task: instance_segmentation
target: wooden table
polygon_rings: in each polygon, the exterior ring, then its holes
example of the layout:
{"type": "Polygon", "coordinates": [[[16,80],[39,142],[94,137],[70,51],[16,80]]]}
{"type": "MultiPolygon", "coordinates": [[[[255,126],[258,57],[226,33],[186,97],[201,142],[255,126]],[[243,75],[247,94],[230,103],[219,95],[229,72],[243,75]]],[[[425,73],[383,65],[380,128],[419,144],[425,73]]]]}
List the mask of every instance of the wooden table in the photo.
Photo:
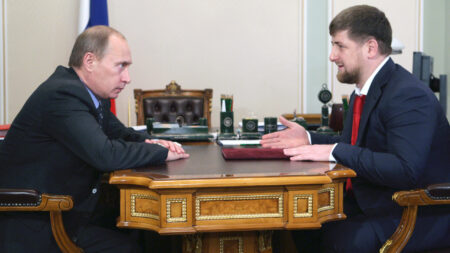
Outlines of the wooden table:
{"type": "Polygon", "coordinates": [[[118,171],[111,174],[109,182],[118,186],[120,190],[120,216],[117,223],[117,227],[153,230],[163,235],[183,234],[183,252],[271,252],[271,230],[288,229],[319,229],[322,223],[347,218],[343,212],[343,184],[347,177],[357,176],[354,171],[345,167],[325,162],[292,162],[288,160],[224,160],[221,153],[221,147],[212,144],[202,146],[185,146],[185,150],[192,156],[188,159],[180,160],[156,166],[118,171]]]}

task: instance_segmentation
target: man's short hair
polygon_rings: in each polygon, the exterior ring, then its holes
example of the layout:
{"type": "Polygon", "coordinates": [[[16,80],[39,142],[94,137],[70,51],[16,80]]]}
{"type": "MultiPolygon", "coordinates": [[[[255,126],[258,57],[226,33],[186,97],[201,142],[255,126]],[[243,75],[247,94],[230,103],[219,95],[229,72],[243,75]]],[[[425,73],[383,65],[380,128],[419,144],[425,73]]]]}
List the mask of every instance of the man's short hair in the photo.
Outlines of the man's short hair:
{"type": "Polygon", "coordinates": [[[364,42],[372,36],[378,42],[380,54],[389,55],[392,51],[391,45],[392,39],[392,30],[389,21],[383,12],[374,7],[366,5],[358,5],[346,9],[340,12],[332,21],[329,26],[329,32],[331,36],[335,35],[338,32],[348,30],[349,38],[360,43],[364,42]]]}
{"type": "Polygon", "coordinates": [[[115,35],[125,39],[125,38],[121,33],[114,29],[110,27],[106,26],[94,26],[87,29],[82,33],[78,36],[73,47],[69,62],[69,67],[81,67],[83,62],[83,58],[86,53],[90,52],[100,59],[102,59],[108,46],[109,38],[111,35],[115,35]]]}

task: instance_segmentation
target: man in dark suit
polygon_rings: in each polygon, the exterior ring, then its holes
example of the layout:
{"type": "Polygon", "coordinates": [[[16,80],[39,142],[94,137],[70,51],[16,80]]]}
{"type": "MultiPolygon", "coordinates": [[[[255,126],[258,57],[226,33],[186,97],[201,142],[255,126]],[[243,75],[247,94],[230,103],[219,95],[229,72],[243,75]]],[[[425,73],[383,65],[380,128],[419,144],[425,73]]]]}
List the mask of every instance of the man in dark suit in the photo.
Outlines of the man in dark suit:
{"type": "MultiPolygon", "coordinates": [[[[383,12],[373,7],[363,5],[349,8],[338,14],[330,24],[329,28],[332,39],[332,49],[329,59],[338,66],[337,78],[342,83],[357,84],[350,100],[350,108],[345,121],[342,136],[329,136],[308,132],[299,125],[280,117],[281,122],[287,126],[287,130],[263,136],[262,145],[266,147],[283,148],[285,154],[291,156],[291,160],[335,161],[351,168],[357,173],[357,177],[346,184],[347,193],[344,199],[344,211],[347,215],[347,220],[325,224],[319,233],[319,237],[320,250],[324,252],[377,252],[385,241],[391,236],[399,222],[402,210],[391,199],[393,193],[399,190],[422,188],[430,184],[450,181],[450,127],[441,107],[432,91],[410,73],[390,59],[392,32],[389,22],[383,12]],[[362,107],[362,115],[356,112],[362,107]]],[[[445,207],[421,207],[413,235],[405,250],[422,250],[437,247],[450,246],[450,210],[445,207]]],[[[309,237],[315,232],[298,232],[296,238],[299,248],[306,245],[299,242],[309,237]]],[[[312,248],[311,252],[318,252],[319,248],[312,248]]]]}
{"type": "MultiPolygon", "coordinates": [[[[150,136],[125,127],[109,110],[109,99],[116,98],[130,81],[129,68],[132,61],[130,51],[125,37],[113,28],[102,26],[95,26],[80,34],[75,43],[69,62],[70,68],[59,66],[51,76],[34,91],[13,122],[0,148],[0,188],[30,188],[50,194],[72,195],[74,202],[74,208],[63,216],[67,231],[77,245],[87,252],[135,252],[140,250],[126,234],[93,225],[92,217],[100,195],[99,189],[100,179],[104,172],[161,163],[188,157],[182,147],[172,142],[160,140],[150,140],[150,136]]],[[[59,252],[58,248],[52,234],[47,213],[9,213],[0,215],[0,252],[59,252]]]]}

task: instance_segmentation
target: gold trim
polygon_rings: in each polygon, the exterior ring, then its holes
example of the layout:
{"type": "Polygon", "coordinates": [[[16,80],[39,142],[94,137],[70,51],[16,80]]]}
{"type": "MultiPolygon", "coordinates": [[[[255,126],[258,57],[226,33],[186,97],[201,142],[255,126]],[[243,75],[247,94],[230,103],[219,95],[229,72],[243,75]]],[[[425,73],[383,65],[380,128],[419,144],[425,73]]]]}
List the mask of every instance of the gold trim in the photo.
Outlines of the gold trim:
{"type": "Polygon", "coordinates": [[[379,251],[380,253],[384,253],[387,252],[390,247],[392,243],[392,240],[390,239],[388,239],[379,251]]]}
{"type": "Polygon", "coordinates": [[[166,202],[166,211],[167,221],[168,223],[177,222],[187,222],[187,202],[186,198],[175,198],[171,199],[167,199],[166,202]],[[181,203],[182,205],[182,216],[180,217],[171,217],[171,204],[174,203],[181,203]]]}
{"type": "Polygon", "coordinates": [[[131,216],[136,217],[140,217],[149,218],[157,220],[160,220],[160,217],[158,215],[147,213],[136,212],[136,199],[145,199],[154,200],[158,201],[158,198],[155,197],[150,195],[140,194],[132,194],[130,195],[131,203],[131,216]]]}
{"type": "Polygon", "coordinates": [[[329,187],[331,188],[325,188],[318,191],[318,194],[325,193],[325,192],[329,192],[330,198],[330,203],[329,205],[318,208],[318,212],[326,211],[329,210],[333,210],[334,208],[334,195],[335,191],[333,187],[329,187]]]}
{"type": "Polygon", "coordinates": [[[220,253],[224,253],[225,252],[224,247],[224,241],[227,241],[238,240],[238,251],[239,253],[243,253],[243,238],[241,237],[236,236],[234,237],[220,237],[219,241],[219,245],[220,253]]]}
{"type": "Polygon", "coordinates": [[[298,195],[294,195],[294,209],[293,216],[296,218],[302,218],[311,217],[313,216],[312,212],[313,208],[313,195],[311,194],[296,194],[298,195]],[[307,199],[308,201],[308,211],[304,213],[297,213],[298,207],[298,199],[307,199]]]}
{"type": "Polygon", "coordinates": [[[229,196],[213,196],[197,197],[196,200],[195,210],[196,212],[196,220],[218,220],[227,219],[260,218],[274,218],[283,217],[283,194],[270,194],[268,195],[251,195],[229,196]],[[206,215],[202,216],[200,210],[200,205],[202,201],[224,201],[247,200],[260,200],[262,199],[278,199],[278,212],[276,213],[247,214],[225,215],[206,215]]]}

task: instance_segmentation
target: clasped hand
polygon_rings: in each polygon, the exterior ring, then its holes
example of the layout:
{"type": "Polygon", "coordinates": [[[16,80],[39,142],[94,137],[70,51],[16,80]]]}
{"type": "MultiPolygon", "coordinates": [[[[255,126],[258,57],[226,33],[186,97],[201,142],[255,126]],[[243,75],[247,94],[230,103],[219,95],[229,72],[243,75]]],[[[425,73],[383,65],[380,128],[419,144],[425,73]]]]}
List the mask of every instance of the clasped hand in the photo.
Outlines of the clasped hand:
{"type": "Polygon", "coordinates": [[[333,148],[333,145],[310,145],[310,143],[307,132],[302,126],[294,122],[288,120],[281,116],[279,119],[281,123],[287,127],[286,129],[276,132],[264,135],[261,141],[261,146],[268,148],[273,148],[284,149],[283,151],[285,155],[290,156],[290,160],[300,160],[323,161],[328,161],[331,152],[333,148]]]}

